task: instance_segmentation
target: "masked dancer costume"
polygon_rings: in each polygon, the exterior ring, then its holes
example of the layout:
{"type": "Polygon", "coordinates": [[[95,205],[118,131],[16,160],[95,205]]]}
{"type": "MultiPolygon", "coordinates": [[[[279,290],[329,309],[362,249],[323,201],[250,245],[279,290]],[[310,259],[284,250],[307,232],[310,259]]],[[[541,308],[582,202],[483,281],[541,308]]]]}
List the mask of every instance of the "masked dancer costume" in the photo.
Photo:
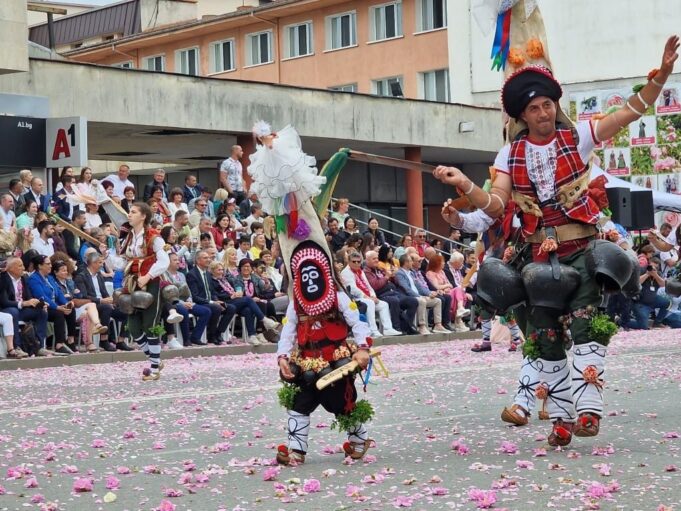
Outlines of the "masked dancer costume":
{"type": "MultiPolygon", "coordinates": [[[[588,189],[590,175],[589,160],[593,148],[642,116],[648,107],[654,104],[678,57],[679,38],[675,36],[667,40],[660,69],[651,70],[648,83],[618,110],[598,120],[581,122],[575,127],[558,105],[563,90],[551,73],[542,18],[534,1],[502,1],[503,11],[499,13],[500,47],[495,54],[507,75],[502,91],[502,104],[509,116],[508,143],[499,153],[494,164],[498,174],[489,193],[476,186],[457,168],[440,166],[434,171],[437,178],[462,190],[474,204],[493,218],[503,216],[507,202],[512,199],[521,213],[523,241],[531,245],[532,262],[522,268],[522,274],[509,275],[509,280],[524,285],[529,310],[527,332],[519,389],[513,405],[502,412],[502,419],[513,424],[527,424],[531,395],[545,398],[553,428],[548,438],[549,445],[568,445],[573,436],[597,436],[603,412],[603,389],[607,343],[616,330],[598,311],[602,290],[620,290],[629,280],[634,269],[629,256],[613,242],[595,239],[599,208],[588,189]],[[574,342],[574,360],[569,363],[565,349],[574,342]]],[[[508,301],[511,290],[507,285],[501,286],[496,270],[514,270],[491,257],[481,267],[478,278],[478,290],[487,287],[493,307],[508,301]]]]}
{"type": "Polygon", "coordinates": [[[321,390],[314,385],[320,377],[354,360],[363,368],[369,363],[370,331],[367,324],[361,320],[357,307],[342,289],[334,275],[331,255],[311,199],[322,192],[326,179],[317,175],[314,158],[302,153],[300,140],[294,128],[288,126],[275,134],[268,124],[262,121],[255,124],[254,134],[259,144],[247,170],[254,180],[252,187],[262,202],[264,210],[275,216],[279,242],[291,284],[289,291],[291,297],[278,345],[278,362],[284,386],[279,395],[280,401],[287,409],[288,444],[279,446],[277,460],[280,464],[303,463],[307,452],[311,413],[320,405],[336,416],[336,421],[347,433],[347,441],[344,445],[345,453],[355,459],[362,458],[371,444],[364,422],[371,418],[371,407],[365,400],[358,403],[353,374],[321,390]],[[346,340],[351,331],[354,341],[346,340]]]}

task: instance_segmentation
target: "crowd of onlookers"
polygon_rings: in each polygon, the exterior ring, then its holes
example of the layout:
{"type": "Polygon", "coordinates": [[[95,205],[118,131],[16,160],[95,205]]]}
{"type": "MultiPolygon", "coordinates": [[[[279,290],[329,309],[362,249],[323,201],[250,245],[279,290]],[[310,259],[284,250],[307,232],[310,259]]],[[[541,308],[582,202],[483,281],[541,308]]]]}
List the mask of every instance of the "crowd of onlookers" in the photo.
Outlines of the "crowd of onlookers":
{"type": "Polygon", "coordinates": [[[681,238],[681,226],[674,231],[672,225],[664,223],[660,226],[659,233],[653,230],[649,236],[654,236],[653,240],[660,239],[673,248],[666,250],[659,250],[648,238],[641,240],[637,250],[640,272],[639,280],[641,287],[640,293],[635,296],[628,296],[624,293],[619,293],[609,296],[607,307],[609,315],[624,329],[674,328],[681,328],[681,298],[667,293],[666,284],[669,278],[678,278],[681,273],[679,262],[678,242],[681,238]]]}
{"type": "MultiPolygon", "coordinates": [[[[102,206],[72,203],[67,196],[90,193],[93,177],[92,169],[84,166],[78,174],[70,167],[63,168],[52,194],[47,192],[42,180],[23,169],[0,200],[0,320],[9,358],[135,349],[127,340],[125,317],[113,301],[112,292],[122,286],[123,273],[108,265],[108,254],[120,251],[121,241],[116,225],[102,206]],[[90,235],[89,241],[72,232],[68,223],[90,235]]],[[[288,279],[278,244],[274,219],[264,211],[255,193],[246,191],[240,159],[243,151],[237,145],[220,167],[220,187],[214,191],[198,183],[195,175],[186,174],[183,187],[169,187],[164,170],[158,169],[140,192],[129,179],[130,167],[121,164],[117,172],[99,181],[109,198],[127,212],[136,201],[148,203],[154,215],[152,227],[159,231],[170,255],[170,268],[162,280],[188,287],[189,293],[171,307],[183,317],[177,326],[166,323],[164,340],[170,348],[241,342],[238,337],[253,345],[277,341],[267,323],[284,316],[289,305],[288,279]]],[[[477,256],[461,240],[461,231],[451,228],[448,238],[427,239],[423,229],[407,233],[396,239],[372,216],[360,230],[360,222],[348,214],[349,200],[334,200],[333,211],[322,221],[339,283],[357,303],[374,336],[462,332],[476,326],[475,306],[477,256]]],[[[608,296],[607,310],[623,329],[646,329],[652,327],[681,328],[681,299],[665,294],[665,279],[676,275],[679,265],[677,248],[662,252],[644,239],[639,248],[641,293],[634,297],[621,293],[608,296]]],[[[657,235],[675,247],[680,233],[664,223],[657,235]]]]}
{"type": "MultiPolygon", "coordinates": [[[[100,205],[75,203],[67,197],[93,195],[93,171],[86,166],[78,173],[71,167],[64,167],[52,193],[47,192],[42,180],[24,169],[0,198],[0,218],[4,228],[0,233],[0,320],[9,358],[55,355],[67,356],[77,352],[132,350],[125,328],[125,316],[114,303],[113,290],[122,287],[123,274],[109,265],[108,254],[120,251],[121,241],[115,222],[109,216],[112,211],[100,205]],[[68,223],[89,235],[89,241],[70,230],[68,223]]],[[[239,337],[254,345],[277,341],[265,324],[284,315],[289,304],[288,279],[277,241],[274,219],[264,211],[255,194],[246,190],[240,160],[243,151],[237,145],[220,167],[220,187],[214,191],[198,183],[195,175],[186,174],[183,187],[169,187],[164,170],[158,169],[140,191],[129,179],[130,167],[121,164],[117,172],[98,180],[108,197],[127,213],[134,202],[144,201],[153,211],[152,228],[159,230],[170,256],[170,268],[161,280],[187,286],[190,292],[171,307],[183,317],[177,327],[166,323],[164,340],[170,348],[241,342],[239,337]],[[204,272],[212,277],[206,286],[204,272]]],[[[463,322],[475,292],[475,272],[467,273],[473,261],[458,250],[460,233],[453,229],[448,240],[427,241],[423,230],[394,239],[382,231],[376,218],[369,219],[364,230],[359,230],[359,222],[348,215],[348,199],[336,200],[333,211],[323,222],[341,286],[356,300],[374,336],[469,330],[463,322]]]]}

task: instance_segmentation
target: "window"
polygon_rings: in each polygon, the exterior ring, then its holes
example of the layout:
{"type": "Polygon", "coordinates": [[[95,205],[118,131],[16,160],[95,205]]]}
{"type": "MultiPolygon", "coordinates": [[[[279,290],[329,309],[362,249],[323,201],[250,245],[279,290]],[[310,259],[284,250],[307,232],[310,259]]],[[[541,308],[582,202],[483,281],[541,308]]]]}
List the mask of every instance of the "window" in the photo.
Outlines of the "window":
{"type": "Polygon", "coordinates": [[[398,37],[403,35],[402,26],[402,1],[373,7],[370,10],[371,30],[372,40],[376,41],[398,37]]]}
{"type": "Polygon", "coordinates": [[[144,69],[152,71],[164,72],[165,68],[165,57],[162,55],[156,56],[148,57],[144,59],[144,69]]]}
{"type": "Polygon", "coordinates": [[[116,63],[118,64],[113,64],[112,67],[115,67],[127,69],[132,69],[133,67],[133,62],[131,61],[125,61],[127,62],[116,63]]]}
{"type": "Polygon", "coordinates": [[[357,42],[356,19],[356,12],[351,12],[328,17],[326,23],[327,49],[333,50],[347,47],[356,46],[357,42]]]}
{"type": "Polygon", "coordinates": [[[341,85],[337,86],[329,87],[329,90],[335,91],[350,92],[354,93],[357,92],[357,83],[353,83],[351,84],[341,85]]]}
{"type": "Polygon", "coordinates": [[[257,33],[247,35],[247,61],[248,65],[256,65],[269,63],[273,62],[272,33],[271,31],[267,31],[263,32],[257,33]]]}
{"type": "Polygon", "coordinates": [[[176,53],[176,71],[183,74],[197,76],[199,73],[199,48],[189,48],[191,49],[178,50],[176,53]]]}
{"type": "Polygon", "coordinates": [[[312,22],[306,22],[301,24],[289,26],[285,29],[286,38],[284,42],[285,46],[285,54],[286,58],[298,57],[313,54],[312,41],[312,22]]]}
{"type": "Polygon", "coordinates": [[[416,5],[417,31],[427,31],[442,28],[447,26],[447,15],[446,0],[417,0],[416,5]]]}
{"type": "Polygon", "coordinates": [[[211,72],[216,73],[235,70],[235,56],[234,47],[235,43],[233,39],[212,43],[211,48],[211,72]]]}
{"type": "Polygon", "coordinates": [[[445,102],[450,102],[449,77],[449,71],[445,68],[444,70],[440,70],[423,73],[421,73],[423,97],[423,99],[430,101],[445,102]]]}
{"type": "Polygon", "coordinates": [[[373,81],[374,93],[379,96],[398,97],[403,97],[403,80],[401,76],[397,77],[385,78],[384,79],[373,81]]]}

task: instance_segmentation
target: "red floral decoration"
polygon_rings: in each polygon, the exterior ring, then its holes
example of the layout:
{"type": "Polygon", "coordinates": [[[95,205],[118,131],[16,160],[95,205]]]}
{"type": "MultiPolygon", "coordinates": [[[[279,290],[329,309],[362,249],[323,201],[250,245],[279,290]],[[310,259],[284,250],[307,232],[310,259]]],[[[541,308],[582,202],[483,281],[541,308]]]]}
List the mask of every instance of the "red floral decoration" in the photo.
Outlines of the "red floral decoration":
{"type": "Polygon", "coordinates": [[[585,383],[591,384],[600,385],[599,375],[596,367],[592,365],[588,365],[590,366],[585,367],[582,373],[585,383]]]}
{"type": "Polygon", "coordinates": [[[549,390],[548,386],[546,383],[542,382],[537,386],[535,390],[535,394],[536,398],[542,400],[546,400],[548,396],[549,390]]]}
{"type": "Polygon", "coordinates": [[[521,49],[515,47],[510,49],[508,56],[508,62],[516,68],[521,66],[525,64],[525,57],[523,54],[521,49]]]}

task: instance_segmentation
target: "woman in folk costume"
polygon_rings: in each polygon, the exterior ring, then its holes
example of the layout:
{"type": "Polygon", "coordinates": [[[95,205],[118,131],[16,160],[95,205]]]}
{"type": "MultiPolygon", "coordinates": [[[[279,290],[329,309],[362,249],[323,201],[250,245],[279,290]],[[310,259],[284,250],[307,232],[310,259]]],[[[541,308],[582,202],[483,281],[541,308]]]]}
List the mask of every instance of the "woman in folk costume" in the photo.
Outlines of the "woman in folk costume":
{"type": "MultiPolygon", "coordinates": [[[[550,445],[567,445],[574,436],[597,436],[603,412],[602,392],[607,345],[613,332],[596,311],[601,301],[601,287],[622,287],[629,279],[633,267],[622,262],[629,257],[612,242],[593,242],[600,209],[588,193],[589,161],[593,148],[642,116],[646,109],[656,101],[678,57],[679,37],[673,36],[666,42],[660,67],[649,74],[647,84],[620,109],[594,122],[586,121],[573,126],[558,104],[563,91],[551,72],[542,20],[538,8],[526,0],[520,0],[510,9],[499,14],[500,21],[510,15],[510,23],[500,22],[499,27],[510,26],[510,38],[502,33],[500,46],[501,66],[505,67],[504,56],[508,57],[507,78],[502,89],[502,104],[509,116],[508,143],[499,153],[494,164],[498,175],[489,193],[478,187],[457,168],[440,166],[434,171],[435,177],[462,190],[476,206],[493,218],[502,216],[511,197],[521,212],[523,241],[530,244],[533,262],[523,268],[522,277],[528,300],[528,338],[523,348],[524,357],[515,404],[502,412],[502,420],[517,425],[527,424],[529,414],[528,395],[545,397],[553,429],[548,439],[550,445]],[[571,371],[564,344],[558,334],[562,330],[566,346],[574,341],[574,357],[571,371]],[[602,252],[608,255],[599,265],[595,255],[602,252]]],[[[482,266],[478,280],[478,288],[485,283],[482,266]]]]}
{"type": "Polygon", "coordinates": [[[275,216],[279,243],[291,284],[289,292],[291,296],[278,346],[278,364],[281,378],[286,383],[280,394],[280,401],[288,410],[288,444],[279,446],[277,460],[280,464],[303,463],[308,449],[310,414],[320,405],[336,416],[337,423],[347,429],[348,440],[344,446],[346,454],[357,459],[363,456],[371,444],[363,420],[371,418],[366,413],[368,404],[364,400],[358,407],[353,375],[319,391],[315,385],[319,377],[353,359],[364,369],[369,363],[370,332],[366,323],[361,321],[357,307],[343,291],[334,275],[331,255],[318,217],[311,201],[320,192],[327,179],[317,175],[314,158],[303,153],[297,132],[290,125],[275,134],[267,123],[260,121],[253,127],[258,146],[247,170],[254,180],[252,187],[267,212],[275,216]],[[346,340],[351,331],[355,342],[346,340]]]}
{"type": "Polygon", "coordinates": [[[169,264],[169,256],[165,249],[165,243],[159,232],[150,228],[153,215],[150,207],[145,203],[134,203],[128,215],[130,229],[122,244],[120,257],[111,252],[108,257],[114,267],[125,271],[124,284],[124,294],[116,293],[117,304],[122,311],[128,313],[128,329],[133,339],[147,356],[150,362],[150,368],[143,370],[143,381],[159,380],[163,365],[160,360],[161,348],[160,336],[163,328],[160,324],[160,316],[163,309],[160,293],[160,277],[167,271],[169,264]]]}

